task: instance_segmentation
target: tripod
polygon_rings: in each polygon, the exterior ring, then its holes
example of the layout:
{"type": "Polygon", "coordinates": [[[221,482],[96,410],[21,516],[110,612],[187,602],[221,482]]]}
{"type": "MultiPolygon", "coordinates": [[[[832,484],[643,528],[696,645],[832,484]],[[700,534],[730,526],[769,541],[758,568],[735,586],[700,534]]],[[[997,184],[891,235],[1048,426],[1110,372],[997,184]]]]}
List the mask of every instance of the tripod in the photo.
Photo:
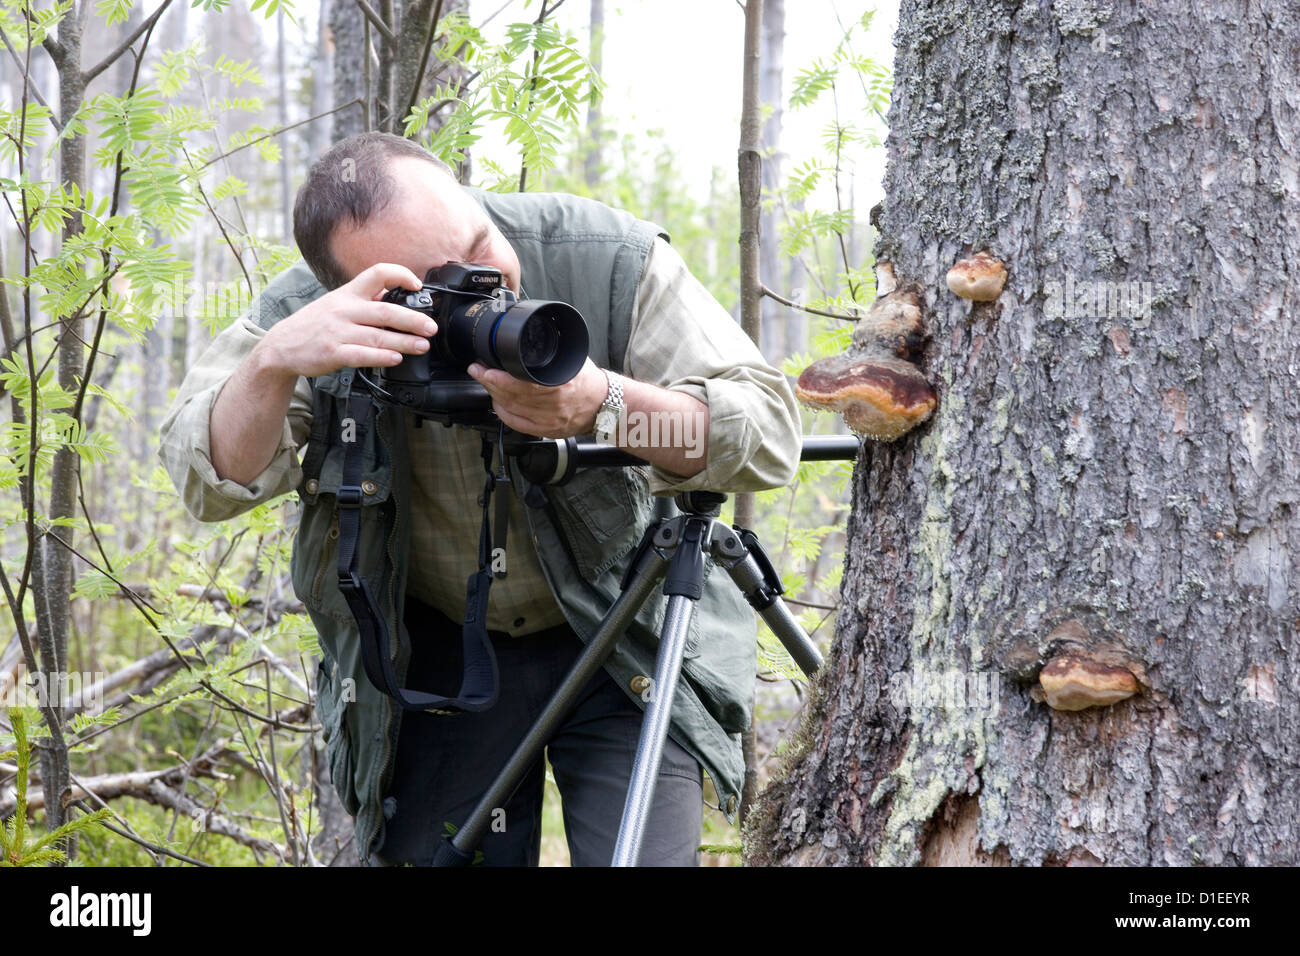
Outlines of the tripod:
{"type": "Polygon", "coordinates": [[[723,524],[716,518],[727,495],[699,490],[680,494],[675,498],[680,515],[653,520],[647,528],[621,582],[621,593],[545,708],[462,826],[434,853],[434,866],[466,866],[472,861],[475,848],[487,832],[494,808],[504,805],[575,702],[579,693],[608,657],[660,580],[668,600],[652,684],[643,696],[647,702],[612,865],[635,866],[639,858],[671,716],[671,705],[680,672],[695,603],[703,593],[706,552],[721,566],[808,676],[823,666],[821,655],[781,599],[782,586],[772,565],[753,531],[723,524]]]}

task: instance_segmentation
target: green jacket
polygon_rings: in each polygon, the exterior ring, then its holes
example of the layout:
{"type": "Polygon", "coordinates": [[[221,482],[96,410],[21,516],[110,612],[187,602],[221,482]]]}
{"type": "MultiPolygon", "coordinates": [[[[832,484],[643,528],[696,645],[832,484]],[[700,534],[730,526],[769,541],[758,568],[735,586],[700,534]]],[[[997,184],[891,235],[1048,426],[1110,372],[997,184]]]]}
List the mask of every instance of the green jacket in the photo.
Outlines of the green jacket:
{"type": "MultiPolygon", "coordinates": [[[[356,624],[336,584],[338,513],[334,497],[340,483],[344,446],[317,439],[337,434],[353,370],[345,369],[317,379],[312,436],[302,465],[301,516],[292,559],[292,580],[318,631],[323,657],[317,673],[317,698],[334,784],[347,811],[355,815],[357,848],[364,858],[378,845],[384,820],[382,802],[393,772],[401,709],[367,681],[361,661],[356,624]]],[[[474,193],[519,255],[525,296],[572,303],[588,320],[591,359],[600,366],[621,371],[641,269],[659,228],[625,213],[579,197],[539,194],[474,193]]],[[[546,507],[523,509],[548,582],[569,624],[586,641],[619,594],[619,582],[654,508],[642,469],[600,469],[580,473],[567,485],[545,488],[546,507]]],[[[729,820],[733,818],[744,773],[740,734],[751,719],[756,658],[754,614],[725,573],[709,574],[691,625],[681,679],[674,698],[670,733],[707,769],[729,820]]],[[[364,446],[362,529],[359,565],[386,617],[396,673],[403,680],[411,647],[403,619],[410,492],[406,435],[400,407],[380,411],[364,446]]],[[[637,705],[645,706],[630,685],[637,676],[651,676],[667,599],[656,591],[604,666],[637,705]]],[[[267,329],[325,292],[302,263],[273,279],[252,311],[253,321],[267,329]]],[[[530,486],[516,470],[510,487],[522,498],[530,486]]]]}

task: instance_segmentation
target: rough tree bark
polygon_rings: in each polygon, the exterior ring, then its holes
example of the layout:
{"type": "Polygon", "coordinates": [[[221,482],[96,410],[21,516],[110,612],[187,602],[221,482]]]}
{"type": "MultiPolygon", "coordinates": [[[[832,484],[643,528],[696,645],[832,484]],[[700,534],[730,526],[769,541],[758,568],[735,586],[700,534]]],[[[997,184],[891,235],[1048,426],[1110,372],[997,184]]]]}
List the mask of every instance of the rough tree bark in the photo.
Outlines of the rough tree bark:
{"type": "Polygon", "coordinates": [[[1300,863],[1300,598],[1295,554],[1300,537],[1300,329],[1295,322],[1299,252],[1300,23],[1281,0],[1186,6],[1085,0],[989,3],[979,13],[954,0],[904,0],[900,14],[880,256],[920,295],[932,336],[924,363],[941,396],[933,421],[893,445],[868,444],[856,467],[838,637],[784,777],[763,795],[746,832],[749,862],[789,864],[937,863],[1288,864],[1300,863]],[[1034,699],[1040,667],[1067,654],[1122,666],[1139,678],[1140,694],[1110,706],[1060,712],[1034,699]],[[972,306],[944,286],[953,260],[987,246],[1011,272],[998,301],[972,306]]]}

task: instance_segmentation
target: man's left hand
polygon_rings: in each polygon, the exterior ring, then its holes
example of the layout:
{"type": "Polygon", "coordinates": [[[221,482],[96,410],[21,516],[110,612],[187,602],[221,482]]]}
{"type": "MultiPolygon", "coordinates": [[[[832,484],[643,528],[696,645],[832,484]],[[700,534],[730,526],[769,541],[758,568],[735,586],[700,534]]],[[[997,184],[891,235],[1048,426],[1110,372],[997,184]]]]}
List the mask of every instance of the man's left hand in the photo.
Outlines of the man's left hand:
{"type": "Polygon", "coordinates": [[[472,363],[467,370],[471,377],[487,390],[493,401],[493,410],[506,426],[518,432],[544,438],[566,438],[591,432],[595,425],[596,414],[608,395],[608,380],[605,373],[588,358],[579,373],[567,383],[559,386],[543,386],[521,380],[500,369],[489,369],[479,363],[472,363]]]}

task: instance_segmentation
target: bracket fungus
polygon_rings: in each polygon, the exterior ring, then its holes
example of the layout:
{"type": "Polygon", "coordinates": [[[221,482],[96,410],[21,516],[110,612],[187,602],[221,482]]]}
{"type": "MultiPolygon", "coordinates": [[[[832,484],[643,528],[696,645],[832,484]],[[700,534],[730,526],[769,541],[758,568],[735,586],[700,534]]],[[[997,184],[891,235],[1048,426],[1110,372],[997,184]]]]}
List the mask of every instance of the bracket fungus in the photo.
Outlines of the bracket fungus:
{"type": "Polygon", "coordinates": [[[1053,658],[1039,672],[1039,683],[1046,703],[1055,710],[1076,711],[1096,706],[1108,706],[1135,695],[1138,691],[1138,682],[1133,673],[1125,667],[1103,663],[1079,655],[1067,655],[1053,658]]]}
{"type": "Polygon", "coordinates": [[[1007,278],[1007,271],[1003,263],[992,257],[988,251],[984,251],[958,261],[947,273],[946,280],[949,289],[957,296],[981,302],[995,301],[1001,293],[1007,278]]]}
{"type": "Polygon", "coordinates": [[[801,374],[794,390],[800,401],[815,407],[839,411],[852,431],[880,441],[891,441],[906,433],[929,417],[937,403],[935,393],[923,374],[911,363],[887,356],[846,354],[818,360],[801,374]]]}
{"type": "Polygon", "coordinates": [[[903,359],[909,359],[918,352],[925,339],[925,335],[919,299],[915,292],[898,292],[877,299],[867,314],[856,324],[852,336],[853,345],[866,352],[887,352],[903,359]]]}
{"type": "Polygon", "coordinates": [[[919,298],[909,290],[880,297],[854,329],[852,346],[846,353],[821,359],[806,368],[795,384],[795,397],[808,406],[840,412],[852,431],[880,441],[893,441],[930,417],[937,403],[936,392],[912,359],[925,337],[919,298]]]}

